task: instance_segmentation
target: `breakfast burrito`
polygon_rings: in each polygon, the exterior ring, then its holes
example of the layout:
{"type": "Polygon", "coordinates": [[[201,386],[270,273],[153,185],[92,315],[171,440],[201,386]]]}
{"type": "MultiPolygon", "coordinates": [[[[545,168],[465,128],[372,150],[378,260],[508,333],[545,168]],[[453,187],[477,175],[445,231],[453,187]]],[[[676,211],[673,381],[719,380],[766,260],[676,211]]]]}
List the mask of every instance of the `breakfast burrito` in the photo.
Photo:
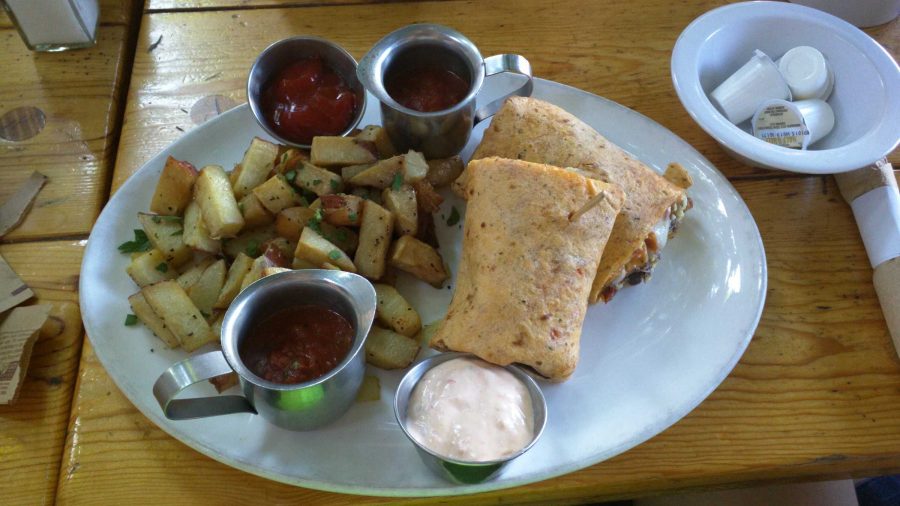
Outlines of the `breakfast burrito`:
{"type": "Polygon", "coordinates": [[[581,175],[578,171],[511,159],[487,158],[469,162],[464,189],[468,198],[461,257],[455,291],[445,319],[431,339],[430,345],[436,349],[469,352],[497,365],[524,364],[551,380],[564,380],[574,371],[578,358],[580,336],[591,287],[603,250],[625,197],[621,189],[613,185],[581,175]]]}
{"type": "MultiPolygon", "coordinates": [[[[691,185],[690,177],[680,165],[671,164],[664,176],[631,157],[588,125],[563,109],[538,99],[515,97],[509,99],[494,117],[472,159],[494,156],[517,159],[563,167],[577,167],[602,180],[619,186],[626,193],[626,200],[612,231],[591,290],[590,302],[609,301],[624,284],[638,284],[648,279],[663,247],[676,230],[686,210],[692,207],[685,190],[691,185]]],[[[465,173],[459,184],[465,181],[465,173]]]]}

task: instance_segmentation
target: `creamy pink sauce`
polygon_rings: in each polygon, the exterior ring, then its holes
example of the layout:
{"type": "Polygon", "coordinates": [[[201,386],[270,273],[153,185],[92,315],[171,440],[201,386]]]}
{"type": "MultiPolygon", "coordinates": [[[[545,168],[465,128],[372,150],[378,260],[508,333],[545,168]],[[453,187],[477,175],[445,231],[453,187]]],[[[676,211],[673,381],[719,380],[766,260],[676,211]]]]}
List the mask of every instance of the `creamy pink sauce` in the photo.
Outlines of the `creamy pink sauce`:
{"type": "Polygon", "coordinates": [[[418,383],[411,395],[407,411],[406,428],[416,441],[437,454],[459,460],[472,461],[488,461],[500,459],[515,453],[529,444],[533,438],[534,413],[529,392],[526,386],[506,369],[472,358],[457,358],[443,363],[428,371],[418,383]]]}

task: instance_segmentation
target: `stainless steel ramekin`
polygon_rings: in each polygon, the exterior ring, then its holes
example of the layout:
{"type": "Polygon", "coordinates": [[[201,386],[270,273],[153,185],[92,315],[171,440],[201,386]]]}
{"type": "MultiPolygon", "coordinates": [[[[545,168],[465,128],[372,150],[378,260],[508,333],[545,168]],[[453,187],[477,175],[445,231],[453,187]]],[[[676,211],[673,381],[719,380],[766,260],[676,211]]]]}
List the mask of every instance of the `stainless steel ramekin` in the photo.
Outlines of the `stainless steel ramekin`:
{"type": "Polygon", "coordinates": [[[261,108],[261,98],[266,85],[281,71],[289,65],[305,58],[319,57],[338,74],[343,78],[345,83],[353,90],[357,100],[357,111],[347,127],[340,135],[346,136],[356,128],[364,115],[366,104],[366,91],[356,75],[357,63],[353,56],[339,45],[325,39],[309,36],[296,36],[275,42],[265,49],[257,58],[250,69],[247,85],[247,96],[250,107],[255,119],[266,132],[281,143],[309,150],[311,144],[301,144],[280,136],[266,118],[261,108]]]}
{"type": "Polygon", "coordinates": [[[547,417],[546,401],[540,388],[533,378],[516,366],[509,366],[505,368],[524,384],[530,393],[534,417],[533,437],[530,443],[516,453],[497,460],[485,461],[472,461],[458,460],[438,454],[418,442],[407,430],[406,419],[409,398],[415,387],[427,371],[440,364],[456,358],[478,358],[473,355],[465,353],[442,353],[423,360],[411,368],[405,375],[398,386],[394,401],[394,411],[396,419],[404,433],[415,446],[422,460],[433,472],[455,483],[468,484],[479,483],[493,478],[510,462],[528,451],[539,439],[546,425],[547,417]]]}

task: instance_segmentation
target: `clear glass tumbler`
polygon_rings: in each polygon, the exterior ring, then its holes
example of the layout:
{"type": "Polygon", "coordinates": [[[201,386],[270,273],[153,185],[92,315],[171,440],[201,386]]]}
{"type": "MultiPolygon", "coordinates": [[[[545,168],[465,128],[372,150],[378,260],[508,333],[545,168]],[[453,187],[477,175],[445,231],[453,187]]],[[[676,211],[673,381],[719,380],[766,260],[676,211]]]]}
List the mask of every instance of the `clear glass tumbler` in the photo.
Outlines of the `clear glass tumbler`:
{"type": "Polygon", "coordinates": [[[95,45],[99,18],[99,9],[98,0],[0,0],[0,4],[4,5],[23,40],[31,50],[52,52],[89,47],[95,45]]]}

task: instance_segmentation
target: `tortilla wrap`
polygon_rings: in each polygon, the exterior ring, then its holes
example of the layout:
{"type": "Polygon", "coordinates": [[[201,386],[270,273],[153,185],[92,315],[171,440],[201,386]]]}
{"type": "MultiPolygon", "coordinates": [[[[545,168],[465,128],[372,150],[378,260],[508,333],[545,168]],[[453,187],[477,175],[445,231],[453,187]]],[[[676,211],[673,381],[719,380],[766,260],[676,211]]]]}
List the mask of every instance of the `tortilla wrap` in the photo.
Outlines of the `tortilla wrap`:
{"type": "Polygon", "coordinates": [[[437,349],[469,352],[498,365],[525,364],[551,380],[562,380],[571,375],[577,365],[580,336],[591,287],[601,255],[624,199],[623,192],[617,187],[562,168],[516,160],[489,158],[469,162],[464,190],[468,196],[462,250],[455,291],[445,319],[429,343],[437,349]],[[571,222],[569,217],[602,192],[595,204],[571,222]]]}
{"type": "Polygon", "coordinates": [[[473,159],[495,156],[518,159],[562,167],[576,167],[594,174],[596,178],[618,185],[626,194],[625,202],[605,249],[592,287],[590,300],[593,304],[600,298],[602,290],[616,278],[643,244],[655,225],[666,217],[667,210],[685,197],[685,190],[662,177],[650,167],[634,159],[582,121],[559,107],[534,98],[511,97],[494,117],[481,142],[473,154],[473,159]]]}

